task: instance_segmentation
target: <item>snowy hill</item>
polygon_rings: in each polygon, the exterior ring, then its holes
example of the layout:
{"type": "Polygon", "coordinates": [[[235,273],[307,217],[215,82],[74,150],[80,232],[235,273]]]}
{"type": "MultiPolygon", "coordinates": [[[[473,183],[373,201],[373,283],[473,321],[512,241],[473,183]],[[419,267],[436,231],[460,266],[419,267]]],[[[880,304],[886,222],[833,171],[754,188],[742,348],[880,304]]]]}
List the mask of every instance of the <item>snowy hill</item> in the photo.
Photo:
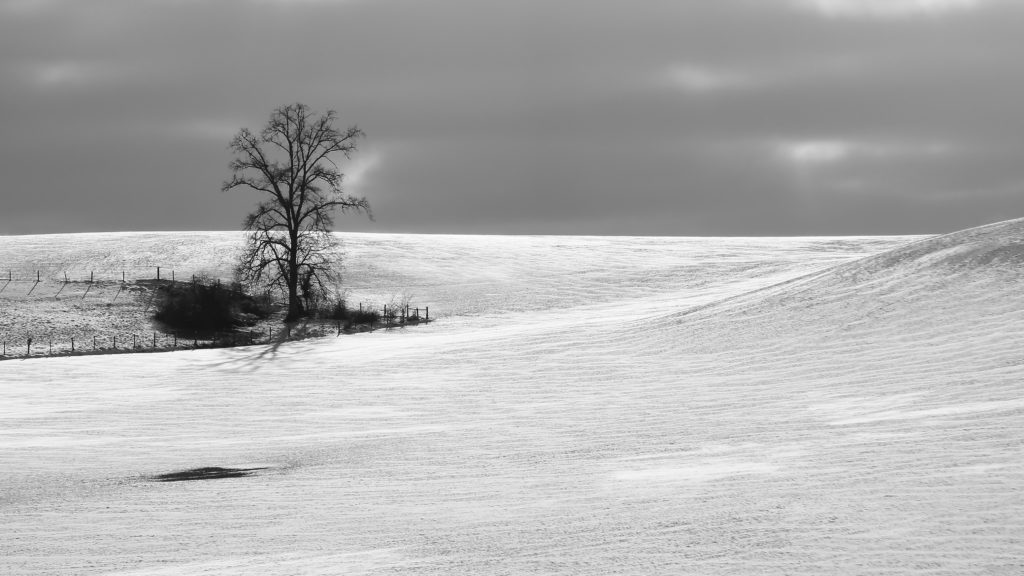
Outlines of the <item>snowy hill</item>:
{"type": "MultiPolygon", "coordinates": [[[[512,311],[536,316],[538,312],[608,304],[644,305],[644,297],[669,297],[669,301],[646,302],[646,306],[675,306],[680,296],[690,295],[703,301],[719,296],[714,286],[740,291],[867,254],[905,239],[771,239],[610,238],[372,234],[338,234],[345,251],[344,287],[349,304],[377,307],[409,300],[413,306],[433,307],[434,317],[454,317],[461,321],[491,322],[512,311]]],[[[0,339],[21,354],[30,335],[38,342],[53,341],[55,350],[69,351],[72,337],[81,343],[97,338],[109,347],[114,338],[130,343],[135,335],[147,339],[156,328],[151,323],[151,291],[132,280],[148,281],[157,277],[187,279],[194,275],[229,280],[242,237],[238,232],[128,232],[0,237],[0,339]]],[[[169,336],[162,335],[161,346],[170,342],[169,336]]]]}
{"type": "Polygon", "coordinates": [[[1024,319],[1017,258],[1024,223],[1013,221],[933,238],[711,239],[345,235],[353,291],[405,290],[447,312],[442,321],[404,332],[383,332],[265,347],[142,355],[17,360],[0,363],[1,574],[65,574],[1019,574],[1024,563],[1024,388],[1024,319]],[[153,482],[159,475],[213,466],[253,470],[249,476],[186,482],[153,482]]]}
{"type": "Polygon", "coordinates": [[[923,239],[879,254],[843,264],[759,290],[714,303],[705,308],[673,315],[673,322],[682,321],[695,330],[701,330],[704,321],[718,327],[725,316],[737,324],[729,328],[727,338],[783,336],[805,343],[829,340],[866,339],[888,347],[893,337],[905,344],[932,339],[959,342],[959,347],[994,339],[1009,343],[1024,335],[1024,218],[987,225],[946,235],[923,239]]]}

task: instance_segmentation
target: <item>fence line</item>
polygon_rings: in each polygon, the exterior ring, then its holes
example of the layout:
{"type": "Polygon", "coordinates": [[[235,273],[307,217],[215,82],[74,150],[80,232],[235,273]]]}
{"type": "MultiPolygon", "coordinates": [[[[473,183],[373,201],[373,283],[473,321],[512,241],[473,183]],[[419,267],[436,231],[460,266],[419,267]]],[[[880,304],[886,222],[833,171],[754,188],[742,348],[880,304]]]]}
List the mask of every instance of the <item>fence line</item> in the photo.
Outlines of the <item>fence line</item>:
{"type": "Polygon", "coordinates": [[[175,282],[179,278],[195,281],[199,278],[217,281],[224,279],[219,276],[211,276],[209,272],[183,274],[178,274],[174,267],[158,266],[130,266],[101,269],[98,275],[95,269],[90,269],[87,275],[81,268],[71,268],[80,271],[69,274],[65,268],[42,267],[26,269],[22,268],[17,269],[0,267],[0,271],[6,270],[6,274],[0,275],[0,288],[4,283],[21,282],[29,282],[40,283],[46,281],[52,281],[66,283],[86,283],[119,282],[123,283],[158,280],[175,282]],[[134,273],[131,277],[126,273],[130,270],[134,273]],[[47,274],[43,275],[44,270],[47,274]]]}
{"type": "MultiPolygon", "coordinates": [[[[33,283],[29,290],[21,297],[31,296],[42,283],[52,282],[60,284],[57,293],[45,296],[53,299],[61,295],[68,284],[84,284],[85,289],[82,293],[73,292],[69,295],[84,300],[96,286],[98,290],[105,283],[110,289],[112,284],[118,284],[118,289],[110,302],[116,301],[129,283],[158,281],[164,283],[199,283],[230,287],[234,284],[234,280],[212,275],[206,272],[182,274],[177,274],[175,269],[161,266],[144,266],[133,268],[152,271],[152,275],[140,275],[129,277],[124,269],[112,272],[107,269],[103,270],[103,274],[97,274],[94,269],[86,275],[75,275],[63,270],[44,276],[41,269],[33,269],[29,275],[15,275],[12,269],[8,268],[6,276],[0,275],[0,295],[3,295],[12,283],[33,283]],[[166,275],[169,270],[170,276],[166,275]]],[[[5,268],[0,267],[0,272],[5,268]]]]}
{"type": "MultiPolygon", "coordinates": [[[[431,322],[428,307],[422,309],[405,305],[397,307],[384,306],[380,311],[379,319],[357,325],[345,320],[313,319],[277,328],[269,325],[266,329],[240,330],[210,334],[153,331],[145,333],[99,335],[93,334],[84,337],[66,336],[64,340],[57,340],[48,335],[45,340],[29,337],[16,341],[6,338],[0,338],[0,360],[47,356],[58,356],[216,348],[280,343],[330,335],[397,328],[431,322]]],[[[379,310],[360,305],[360,312],[371,313],[379,310]]]]}
{"type": "MultiPolygon", "coordinates": [[[[274,329],[228,332],[201,337],[197,334],[168,333],[157,331],[145,334],[126,334],[69,336],[57,342],[50,335],[44,340],[36,340],[29,336],[16,340],[0,335],[0,360],[39,356],[126,352],[150,350],[174,350],[274,343],[293,339],[293,327],[287,326],[277,330],[277,340],[274,329]]],[[[60,290],[50,298],[59,297],[70,283],[87,284],[80,297],[75,291],[66,296],[84,300],[97,285],[118,283],[118,290],[109,303],[115,302],[129,284],[143,281],[184,282],[222,283],[222,278],[205,273],[181,275],[173,268],[162,266],[124,266],[121,270],[106,268],[100,271],[90,270],[87,276],[70,274],[61,267],[42,265],[25,275],[23,267],[16,275],[14,268],[7,268],[7,275],[0,274],[0,296],[4,293],[12,283],[32,283],[31,289],[23,297],[31,296],[40,284],[51,281],[61,283],[60,290]],[[127,270],[151,272],[129,278],[127,270]]],[[[367,329],[389,328],[430,322],[429,307],[420,307],[385,305],[381,308],[364,307],[361,302],[358,309],[361,315],[376,313],[380,320],[369,323],[367,329]]],[[[353,330],[353,325],[337,320],[311,320],[300,327],[299,339],[335,331],[339,334],[353,330]],[[309,323],[318,324],[312,328],[316,333],[311,332],[309,323]]],[[[368,324],[354,325],[359,328],[368,324]]]]}

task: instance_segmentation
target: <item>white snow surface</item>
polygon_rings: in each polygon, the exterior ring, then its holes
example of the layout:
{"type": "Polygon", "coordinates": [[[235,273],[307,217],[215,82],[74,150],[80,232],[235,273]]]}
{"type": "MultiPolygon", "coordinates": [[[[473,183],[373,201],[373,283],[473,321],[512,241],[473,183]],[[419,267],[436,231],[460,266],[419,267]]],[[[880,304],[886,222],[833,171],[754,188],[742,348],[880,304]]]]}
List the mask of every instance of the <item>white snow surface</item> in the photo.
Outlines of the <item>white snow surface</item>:
{"type": "MultiPolygon", "coordinates": [[[[933,238],[655,238],[344,235],[353,299],[403,293],[430,307],[438,321],[426,326],[270,346],[149,354],[0,361],[0,574],[580,574],[879,574],[1020,575],[1024,564],[1024,219],[933,238]],[[266,468],[248,477],[168,483],[151,482],[152,475],[208,466],[266,468]]],[[[14,257],[27,269],[44,262],[116,267],[140,253],[214,271],[225,270],[236,233],[0,237],[0,267],[14,257]]]]}

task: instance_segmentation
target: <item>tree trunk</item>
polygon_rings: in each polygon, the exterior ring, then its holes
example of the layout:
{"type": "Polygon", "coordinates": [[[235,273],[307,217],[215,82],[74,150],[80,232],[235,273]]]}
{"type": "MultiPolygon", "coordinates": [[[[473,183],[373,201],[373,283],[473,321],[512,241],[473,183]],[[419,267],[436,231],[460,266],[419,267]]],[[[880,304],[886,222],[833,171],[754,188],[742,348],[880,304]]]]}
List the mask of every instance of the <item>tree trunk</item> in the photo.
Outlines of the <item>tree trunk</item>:
{"type": "Polygon", "coordinates": [[[299,319],[303,314],[303,306],[298,292],[299,276],[299,268],[297,262],[297,235],[291,234],[292,247],[290,251],[287,282],[288,292],[288,312],[285,319],[286,322],[291,322],[299,319]]]}
{"type": "Polygon", "coordinates": [[[293,282],[289,282],[289,303],[288,312],[285,318],[285,322],[291,322],[297,320],[303,316],[303,307],[298,293],[297,288],[293,282]]]}

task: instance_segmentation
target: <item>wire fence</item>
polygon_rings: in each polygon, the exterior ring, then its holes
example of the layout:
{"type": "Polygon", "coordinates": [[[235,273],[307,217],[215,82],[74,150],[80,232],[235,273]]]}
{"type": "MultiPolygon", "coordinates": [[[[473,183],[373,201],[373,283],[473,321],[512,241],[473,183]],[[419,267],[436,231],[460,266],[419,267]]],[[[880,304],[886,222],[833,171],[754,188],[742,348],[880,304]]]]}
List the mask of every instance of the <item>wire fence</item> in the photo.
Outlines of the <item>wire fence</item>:
{"type": "MultiPolygon", "coordinates": [[[[205,333],[174,331],[138,331],[130,332],[98,329],[71,337],[67,332],[53,334],[40,330],[30,337],[32,330],[15,330],[15,334],[0,334],[0,360],[31,357],[177,350],[267,344],[319,336],[385,329],[430,322],[429,306],[423,308],[392,304],[381,307],[368,307],[360,303],[357,310],[350,310],[352,318],[307,320],[298,324],[260,327],[219,333],[205,333]]],[[[108,305],[120,303],[122,295],[137,289],[152,297],[160,286],[188,282],[221,285],[223,279],[209,272],[181,274],[172,267],[144,265],[99,268],[95,270],[69,266],[65,263],[37,263],[33,268],[8,268],[5,276],[0,271],[0,303],[47,298],[100,301],[108,305]],[[49,289],[39,286],[51,283],[59,284],[49,289]]]]}
{"type": "Polygon", "coordinates": [[[51,298],[61,300],[101,301],[113,304],[123,301],[122,296],[140,290],[151,289],[156,286],[181,282],[222,283],[222,278],[206,273],[179,274],[172,268],[157,266],[126,268],[116,270],[106,269],[85,271],[81,269],[66,271],[38,268],[31,270],[7,269],[6,276],[0,276],[0,301],[34,300],[51,298]]]}
{"type": "Polygon", "coordinates": [[[0,285],[5,282],[42,282],[46,281],[69,282],[134,282],[148,280],[194,281],[198,278],[217,279],[220,275],[213,271],[181,272],[172,267],[164,266],[136,265],[116,267],[103,267],[96,269],[88,269],[72,266],[64,266],[46,263],[40,263],[32,268],[0,268],[6,274],[0,274],[0,285]]]}
{"type": "Polygon", "coordinates": [[[20,358],[138,352],[147,352],[260,345],[273,345],[310,338],[406,327],[431,322],[429,307],[422,308],[407,306],[385,306],[380,309],[363,308],[360,304],[361,321],[356,322],[351,319],[309,319],[296,323],[212,333],[177,331],[166,332],[158,331],[111,334],[107,333],[77,336],[51,335],[13,339],[0,337],[0,360],[20,358]]]}

